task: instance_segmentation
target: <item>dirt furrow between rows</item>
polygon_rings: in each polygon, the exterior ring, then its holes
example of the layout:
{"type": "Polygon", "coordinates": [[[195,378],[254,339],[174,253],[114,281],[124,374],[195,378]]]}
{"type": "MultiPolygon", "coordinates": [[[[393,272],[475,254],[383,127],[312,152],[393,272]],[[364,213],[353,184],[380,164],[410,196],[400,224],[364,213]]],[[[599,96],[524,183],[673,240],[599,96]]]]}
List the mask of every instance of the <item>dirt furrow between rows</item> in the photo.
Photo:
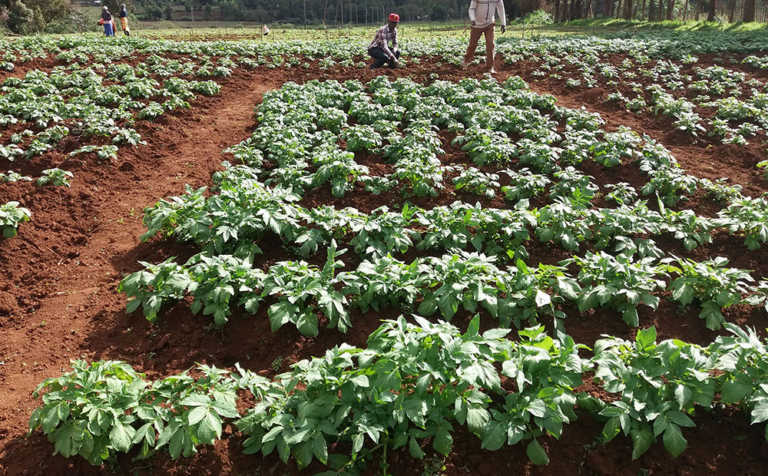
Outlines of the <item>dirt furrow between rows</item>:
{"type": "MultiPolygon", "coordinates": [[[[752,138],[749,145],[707,143],[706,137],[702,137],[699,141],[685,132],[679,130],[672,125],[672,119],[636,114],[629,111],[618,109],[613,105],[602,102],[603,89],[572,91],[564,88],[555,89],[534,81],[529,81],[531,89],[539,94],[548,94],[556,97],[558,105],[569,108],[578,109],[582,107],[591,112],[599,113],[606,122],[606,130],[614,131],[623,125],[641,134],[646,134],[666,147],[687,171],[702,178],[707,178],[714,181],[722,177],[728,177],[731,184],[740,184],[747,195],[758,196],[768,191],[768,183],[764,178],[761,170],[756,167],[757,163],[768,158],[759,138],[752,138]]],[[[505,73],[503,79],[511,74],[505,73]]],[[[519,73],[514,71],[511,75],[519,73]]]]}
{"type": "Polygon", "coordinates": [[[70,359],[85,357],[89,359],[110,358],[110,345],[99,345],[99,333],[131,333],[131,325],[112,327],[117,319],[124,319],[124,298],[116,293],[117,285],[125,270],[135,270],[137,260],[152,260],[150,248],[139,243],[139,237],[145,230],[141,222],[143,209],[166,196],[183,193],[185,184],[197,187],[209,185],[211,173],[220,167],[223,149],[248,137],[254,123],[253,112],[263,93],[280,85],[257,73],[240,73],[223,87],[220,97],[202,99],[189,111],[148,124],[141,132],[148,145],[121,151],[118,164],[93,164],[93,169],[78,172],[71,188],[41,206],[33,206],[33,221],[17,239],[4,241],[0,247],[0,261],[10,282],[0,283],[0,305],[5,301],[12,312],[9,317],[0,318],[0,474],[32,464],[18,459],[18,445],[24,445],[21,435],[26,431],[26,420],[37,403],[30,398],[35,386],[45,378],[59,375],[68,368],[70,359]],[[29,288],[34,304],[17,298],[19,288],[29,288]],[[63,248],[58,230],[80,246],[63,248]]]}

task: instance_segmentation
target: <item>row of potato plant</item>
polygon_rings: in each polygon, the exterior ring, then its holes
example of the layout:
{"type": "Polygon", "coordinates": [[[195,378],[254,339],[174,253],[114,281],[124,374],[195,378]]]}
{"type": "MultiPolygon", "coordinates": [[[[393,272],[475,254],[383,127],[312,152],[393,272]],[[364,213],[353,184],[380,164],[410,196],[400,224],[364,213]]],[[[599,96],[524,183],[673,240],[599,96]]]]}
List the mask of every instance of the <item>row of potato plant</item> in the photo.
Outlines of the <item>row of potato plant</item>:
{"type": "Polygon", "coordinates": [[[268,304],[267,312],[273,332],[290,322],[305,336],[318,336],[321,316],[327,318],[327,326],[345,332],[351,325],[349,311],[352,306],[362,311],[387,309],[408,310],[427,316],[438,314],[449,320],[461,309],[472,313],[482,309],[506,327],[538,322],[540,316],[552,316],[558,329],[564,328],[566,315],[562,306],[574,303],[581,312],[602,307],[617,311],[628,326],[637,327],[640,323],[637,307],[644,305],[656,310],[662,295],[683,307],[694,304],[700,307],[700,316],[710,330],[718,330],[726,321],[723,311],[737,303],[767,307],[764,280],[753,286],[754,280],[747,270],[727,267],[728,260],[720,257],[699,262],[684,258],[635,257],[635,247],[615,256],[602,252],[576,256],[557,265],[529,266],[519,257],[512,266],[499,266],[494,257],[475,252],[451,250],[439,257],[428,256],[405,262],[386,254],[365,258],[354,270],[336,272],[345,265],[339,258],[346,250],[337,251],[335,240],[328,249],[326,263],[322,268],[303,261],[280,261],[263,270],[253,266],[251,260],[230,255],[196,254],[183,266],[170,259],[158,264],[142,263],[146,269],[128,274],[117,288],[128,296],[127,312],[141,311],[151,321],[156,321],[163,309],[192,296],[192,312],[212,316],[217,327],[228,321],[235,306],[250,314],[257,314],[263,302],[268,304]],[[575,265],[579,270],[575,277],[568,272],[567,265],[575,265]]]}
{"type": "MultiPolygon", "coordinates": [[[[16,38],[9,40],[0,39],[0,63],[10,70],[34,60],[57,54],[65,62],[109,62],[140,55],[155,55],[172,60],[172,55],[187,55],[194,58],[231,57],[250,62],[259,59],[268,64],[281,64],[288,67],[301,66],[303,62],[292,60],[296,57],[329,58],[335,63],[360,57],[359,43],[345,39],[325,40],[316,38],[311,41],[279,40],[259,42],[249,41],[184,41],[160,40],[143,37],[120,38],[106,43],[94,34],[64,37],[47,36],[16,38]]],[[[643,33],[618,33],[602,37],[586,36],[562,36],[539,38],[500,38],[498,52],[504,56],[514,57],[520,55],[567,62],[582,59],[590,64],[599,63],[602,54],[684,60],[698,54],[754,54],[744,58],[744,63],[759,69],[764,69],[764,58],[753,55],[768,49],[768,44],[761,32],[704,32],[654,31],[643,33]]],[[[405,58],[431,57],[440,58],[444,61],[462,61],[449,53],[466,44],[466,39],[430,35],[414,38],[409,34],[403,38],[402,50],[405,58]]],[[[606,63],[602,65],[606,70],[611,65],[606,63]]]]}
{"type": "Polygon", "coordinates": [[[241,433],[244,453],[277,454],[285,463],[292,459],[301,469],[315,460],[331,468],[326,474],[354,474],[361,466],[390,449],[407,448],[412,457],[422,459],[428,450],[444,455],[451,453],[456,427],[465,427],[490,452],[508,445],[525,444],[528,457],[536,465],[550,462],[542,442],[561,437],[567,425],[577,420],[577,409],[605,423],[595,441],[607,443],[621,433],[632,439],[633,460],[641,456],[660,438],[669,455],[679,456],[688,444],[683,433],[696,426],[695,418],[722,405],[735,405],[749,415],[752,425],[768,421],[768,348],[754,332],[727,324],[728,334],[703,347],[671,338],[658,343],[655,328],[641,329],[633,342],[606,336],[596,342],[592,359],[579,355],[590,350],[567,336],[553,340],[540,326],[519,331],[517,341],[507,339],[510,330],[494,329],[479,333],[479,317],[472,319],[465,334],[445,322],[432,323],[416,316],[412,324],[401,318],[386,322],[370,335],[366,349],[340,344],[319,357],[295,363],[289,371],[270,380],[237,366],[234,372],[206,366],[151,382],[122,361],[73,362],[73,372],[41,382],[34,395],[43,401],[30,418],[30,431],[41,430],[64,457],[81,456],[96,466],[126,452],[143,459],[165,450],[173,459],[191,456],[202,446],[215,444],[228,424],[241,433]],[[587,375],[593,375],[591,392],[577,392],[587,375]]]}
{"type": "MultiPolygon", "coordinates": [[[[266,186],[251,167],[229,166],[213,176],[215,194],[206,197],[207,189],[190,190],[184,195],[162,200],[145,211],[144,222],[148,229],[143,240],[157,235],[194,243],[206,251],[244,256],[261,253],[258,244],[266,233],[272,233],[302,256],[309,257],[333,238],[349,240],[356,253],[363,256],[369,253],[404,252],[415,246],[420,249],[467,247],[496,254],[512,250],[525,257],[527,252],[521,244],[534,235],[542,242],[553,242],[569,250],[576,250],[582,242],[592,242],[598,250],[612,248],[619,239],[643,235],[651,237],[670,232],[688,250],[710,244],[714,235],[722,230],[743,238],[748,249],[759,249],[768,239],[767,229],[768,203],[765,198],[734,197],[716,218],[701,217],[690,210],[675,211],[660,203],[658,211],[651,210],[645,200],[638,200],[635,188],[623,183],[614,184],[606,198],[617,205],[613,208],[586,208],[585,202],[576,196],[553,195],[555,201],[539,208],[532,208],[523,183],[515,187],[515,198],[507,209],[489,208],[457,201],[449,205],[426,209],[406,203],[399,208],[383,206],[366,213],[351,207],[338,209],[329,204],[310,208],[299,205],[300,196],[283,188],[266,186]]],[[[555,184],[583,196],[588,186],[577,184],[584,176],[574,172],[575,181],[565,179],[555,184]]],[[[513,193],[510,185],[504,192],[513,193]]]]}

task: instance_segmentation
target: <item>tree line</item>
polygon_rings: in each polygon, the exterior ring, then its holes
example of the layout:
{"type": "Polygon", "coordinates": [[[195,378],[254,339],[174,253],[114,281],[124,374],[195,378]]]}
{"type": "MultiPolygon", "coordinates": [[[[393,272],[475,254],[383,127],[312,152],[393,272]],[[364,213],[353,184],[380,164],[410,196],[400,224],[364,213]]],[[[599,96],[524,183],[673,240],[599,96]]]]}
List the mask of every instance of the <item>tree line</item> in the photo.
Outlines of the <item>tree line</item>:
{"type": "MultiPolygon", "coordinates": [[[[140,19],[226,20],[336,25],[349,23],[364,24],[383,22],[389,12],[396,10],[404,21],[428,20],[433,21],[458,20],[466,19],[469,0],[225,0],[135,0],[135,7],[140,19]]],[[[762,1],[750,0],[505,0],[506,11],[510,20],[540,10],[549,13],[555,22],[602,17],[652,21],[675,20],[701,20],[727,22],[742,21],[766,21],[766,8],[762,1]]]]}
{"type": "MultiPolygon", "coordinates": [[[[313,25],[374,24],[384,23],[387,13],[394,11],[400,14],[403,21],[431,21],[466,20],[469,0],[126,0],[130,13],[140,20],[209,20],[274,22],[313,25]]],[[[650,21],[673,20],[702,20],[726,22],[743,21],[766,21],[767,10],[763,1],[749,0],[505,0],[506,11],[510,20],[535,12],[541,17],[557,22],[600,17],[650,21]]],[[[70,0],[0,0],[0,25],[15,33],[82,31],[95,28],[95,20],[78,15],[77,11],[70,8],[70,0]]],[[[121,0],[103,0],[115,13],[121,0]]],[[[93,6],[90,0],[73,0],[86,2],[93,6]]]]}
{"type": "Polygon", "coordinates": [[[276,0],[272,1],[258,0],[184,0],[173,2],[162,0],[136,0],[135,5],[139,18],[156,19],[171,19],[175,16],[187,19],[215,19],[303,24],[352,24],[381,23],[388,13],[395,11],[400,15],[403,21],[414,21],[423,20],[442,21],[466,17],[466,11],[470,0],[276,0]]]}
{"type": "Polygon", "coordinates": [[[754,0],[552,0],[551,7],[554,21],[561,22],[577,19],[603,17],[630,20],[663,21],[682,20],[704,20],[712,22],[742,22],[766,21],[766,5],[760,2],[758,11],[758,2],[754,0]]]}

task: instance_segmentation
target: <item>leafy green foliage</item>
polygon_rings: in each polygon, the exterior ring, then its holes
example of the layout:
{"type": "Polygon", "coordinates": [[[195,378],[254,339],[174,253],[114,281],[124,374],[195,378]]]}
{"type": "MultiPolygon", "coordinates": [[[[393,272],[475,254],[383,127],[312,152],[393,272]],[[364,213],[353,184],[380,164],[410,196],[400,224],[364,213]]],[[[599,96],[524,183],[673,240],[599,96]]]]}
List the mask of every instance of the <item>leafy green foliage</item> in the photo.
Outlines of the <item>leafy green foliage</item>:
{"type": "Polygon", "coordinates": [[[268,312],[271,328],[273,332],[288,323],[293,323],[303,335],[316,337],[319,332],[318,310],[327,317],[329,327],[345,332],[351,325],[346,307],[347,299],[333,286],[339,281],[335,279],[335,270],[343,266],[343,262],[336,259],[346,250],[337,252],[335,242],[328,250],[327,260],[322,270],[305,262],[281,262],[270,268],[263,285],[263,296],[276,296],[276,302],[269,307],[268,312]]]}
{"type": "MultiPolygon", "coordinates": [[[[238,426],[248,437],[244,444],[247,453],[260,452],[267,455],[276,450],[283,461],[292,456],[302,468],[315,458],[324,463],[330,459],[326,449],[333,442],[344,441],[351,444],[351,454],[344,456],[347,461],[365,453],[365,443],[384,444],[394,449],[407,446],[413,458],[423,458],[422,442],[429,437],[436,452],[447,455],[451,449],[455,424],[464,425],[481,439],[485,448],[493,450],[547,433],[559,436],[563,424],[574,418],[573,407],[576,401],[572,391],[587,364],[577,356],[578,348],[572,341],[564,345],[547,338],[539,327],[522,332],[520,345],[502,338],[508,331],[492,330],[480,335],[478,331],[479,323],[476,317],[464,335],[448,324],[433,324],[419,318],[415,326],[402,320],[387,322],[369,337],[368,349],[363,350],[342,346],[328,351],[324,357],[298,363],[291,372],[279,377],[284,388],[296,390],[280,395],[269,394],[242,418],[238,426]],[[501,375],[493,366],[504,362],[503,375],[516,381],[519,387],[502,399],[501,375]]],[[[534,462],[541,463],[547,456],[530,450],[534,462]]],[[[534,442],[528,448],[539,449],[534,442]]]]}
{"type": "Polygon", "coordinates": [[[172,257],[156,265],[140,262],[146,269],[127,275],[119,284],[118,291],[123,292],[129,297],[134,298],[127,303],[127,312],[131,313],[141,307],[146,318],[151,321],[155,321],[162,307],[166,304],[180,300],[185,296],[185,292],[191,281],[187,272],[184,268],[173,261],[176,258],[172,257]]]}
{"type": "Polygon", "coordinates": [[[73,174],[74,173],[57,168],[47,169],[42,171],[42,176],[37,179],[36,184],[41,187],[48,185],[69,187],[70,185],[69,179],[73,178],[73,174]]]}
{"type": "MultiPolygon", "coordinates": [[[[720,398],[723,403],[740,405],[751,413],[751,424],[764,423],[768,418],[768,390],[764,383],[768,377],[768,349],[753,329],[744,329],[727,322],[724,326],[730,335],[718,336],[710,346],[715,360],[715,365],[719,372],[717,379],[717,384],[720,390],[720,398]]],[[[765,434],[768,441],[768,427],[765,434]]]]}
{"type": "Polygon", "coordinates": [[[42,400],[30,419],[30,431],[41,430],[54,445],[55,452],[67,457],[79,455],[95,465],[115,459],[116,454],[136,451],[137,458],[148,458],[165,447],[172,458],[192,456],[201,445],[211,445],[221,438],[227,425],[235,425],[245,436],[243,451],[268,455],[276,451],[283,462],[293,458],[302,469],[315,459],[336,471],[352,470],[356,461],[364,463],[383,448],[407,448],[413,458],[424,458],[427,443],[439,454],[451,453],[456,425],[464,426],[481,441],[482,448],[493,451],[507,445],[526,443],[526,453],[534,464],[547,464],[549,459],[538,439],[544,435],[559,438],[565,425],[576,420],[575,405],[604,421],[601,439],[607,443],[622,432],[633,441],[633,459],[639,458],[660,438],[670,455],[679,456],[687,447],[683,429],[695,427],[695,412],[711,408],[719,394],[720,403],[741,405],[750,412],[753,425],[768,421],[768,394],[763,383],[768,376],[768,348],[755,332],[726,323],[729,335],[721,336],[706,348],[676,340],[657,341],[655,328],[639,330],[633,342],[609,336],[597,341],[592,360],[578,356],[586,348],[565,335],[555,341],[539,327],[520,330],[518,340],[507,339],[508,330],[492,329],[480,334],[478,317],[473,318],[464,334],[450,324],[414,317],[415,325],[402,318],[385,322],[370,335],[366,349],[342,345],[329,350],[323,356],[299,362],[272,381],[236,366],[236,375],[214,367],[198,366],[193,376],[186,372],[151,382],[123,362],[72,362],[73,372],[41,382],[33,396],[42,400]],[[573,391],[588,374],[606,400],[573,391]],[[342,454],[333,452],[333,448],[345,448],[342,454]]]}
{"type": "Polygon", "coordinates": [[[19,173],[12,170],[10,170],[5,173],[0,173],[0,183],[13,183],[21,181],[27,182],[31,182],[33,180],[32,177],[24,176],[19,173]]]}
{"type": "Polygon", "coordinates": [[[461,171],[459,175],[453,179],[453,181],[456,191],[470,193],[488,198],[493,198],[500,186],[499,181],[499,176],[495,174],[484,173],[473,167],[471,167],[461,171]]]}
{"type": "Polygon", "coordinates": [[[354,159],[354,154],[347,152],[343,152],[339,150],[329,154],[319,155],[314,158],[314,162],[318,169],[312,176],[312,185],[316,187],[320,186],[327,182],[331,183],[331,192],[334,197],[343,197],[347,192],[351,191],[358,176],[367,174],[369,170],[367,167],[357,164],[354,159]]]}
{"type": "Polygon", "coordinates": [[[462,150],[467,151],[474,163],[480,166],[491,164],[501,164],[509,162],[514,155],[516,151],[513,144],[506,134],[500,131],[496,131],[478,128],[469,128],[463,136],[458,136],[454,139],[454,143],[462,146],[462,150]]]}
{"type": "Polygon", "coordinates": [[[117,160],[117,155],[118,147],[113,145],[96,146],[93,145],[89,146],[84,146],[77,149],[69,154],[70,157],[86,153],[96,153],[97,157],[103,160],[117,160]]]}
{"type": "Polygon", "coordinates": [[[745,245],[751,250],[755,250],[768,241],[768,200],[764,197],[757,198],[739,197],[731,202],[727,208],[719,212],[717,223],[721,226],[727,227],[731,234],[737,234],[745,238],[745,245]]]}
{"type": "Polygon", "coordinates": [[[706,408],[712,404],[716,389],[715,382],[709,377],[709,361],[705,349],[676,340],[666,340],[657,344],[655,327],[638,331],[634,343],[616,338],[604,338],[595,343],[595,377],[607,392],[618,394],[619,399],[608,404],[600,411],[600,415],[607,418],[601,435],[606,443],[622,432],[633,440],[633,460],[641,457],[660,436],[667,451],[674,457],[680,456],[688,444],[681,429],[696,426],[691,417],[697,405],[706,408]]]}
{"type": "Polygon", "coordinates": [[[29,221],[31,217],[31,212],[26,208],[19,206],[19,202],[11,201],[0,206],[0,232],[3,238],[10,238],[16,236],[19,224],[29,221]]]}
{"type": "Polygon", "coordinates": [[[552,241],[559,244],[567,250],[576,250],[581,242],[588,238],[590,231],[587,223],[582,219],[589,213],[576,203],[576,205],[567,198],[557,197],[553,203],[538,210],[536,236],[542,242],[548,242],[552,241]]]}
{"type": "Polygon", "coordinates": [[[543,193],[546,188],[551,182],[547,176],[540,174],[533,173],[527,168],[523,168],[518,171],[507,170],[501,171],[508,176],[510,180],[510,184],[502,187],[501,190],[504,194],[507,201],[514,202],[523,199],[533,198],[543,193]]]}
{"type": "Polygon", "coordinates": [[[698,262],[683,258],[671,259],[664,259],[667,263],[676,261],[676,265],[666,265],[667,272],[679,275],[671,284],[672,299],[686,307],[696,299],[701,305],[701,312],[698,316],[706,321],[707,328],[711,330],[718,330],[726,320],[721,311],[741,301],[743,296],[748,293],[748,283],[754,281],[747,270],[727,267],[728,260],[722,256],[709,260],[698,262]]]}
{"type": "Polygon", "coordinates": [[[42,406],[35,410],[30,419],[30,430],[42,429],[54,446],[55,452],[67,457],[79,455],[95,465],[115,457],[116,453],[126,453],[135,447],[139,448],[139,456],[145,458],[167,445],[172,459],[191,456],[199,445],[210,445],[221,438],[224,421],[240,416],[235,406],[237,383],[228,376],[228,372],[205,366],[199,367],[202,377],[194,378],[185,373],[149,383],[129,366],[121,362],[105,361],[88,364],[82,361],[72,361],[73,372],[57,378],[47,379],[37,387],[34,396],[42,398],[42,406]]]}
{"type": "Polygon", "coordinates": [[[382,144],[382,137],[372,126],[366,125],[358,125],[347,128],[343,131],[341,135],[344,140],[346,140],[347,150],[354,152],[363,151],[376,152],[382,144]]]}
{"type": "Polygon", "coordinates": [[[636,261],[626,255],[612,256],[604,252],[588,253],[583,257],[575,257],[566,261],[562,264],[575,264],[580,268],[578,278],[583,290],[577,300],[580,311],[605,306],[612,308],[621,313],[624,321],[630,326],[635,327],[639,326],[637,307],[641,304],[657,309],[660,299],[652,293],[667,288],[663,279],[666,275],[650,256],[636,261]]]}

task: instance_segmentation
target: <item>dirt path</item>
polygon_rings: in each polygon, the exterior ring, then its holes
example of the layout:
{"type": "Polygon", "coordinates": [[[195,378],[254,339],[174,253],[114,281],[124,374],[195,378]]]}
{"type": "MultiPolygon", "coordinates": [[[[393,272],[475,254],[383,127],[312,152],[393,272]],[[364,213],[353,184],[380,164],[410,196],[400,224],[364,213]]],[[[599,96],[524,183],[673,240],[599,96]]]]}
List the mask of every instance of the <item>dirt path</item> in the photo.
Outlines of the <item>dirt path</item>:
{"type": "Polygon", "coordinates": [[[10,317],[0,319],[0,472],[11,471],[14,462],[6,460],[3,448],[26,431],[26,419],[36,404],[31,398],[18,398],[30,394],[44,378],[60,375],[74,358],[98,359],[108,357],[109,349],[96,345],[103,331],[130,334],[130,325],[106,325],[100,320],[116,318],[124,306],[124,298],[116,294],[116,287],[125,270],[137,268],[136,260],[152,258],[144,255],[148,248],[139,245],[139,237],[145,230],[141,222],[143,208],[168,195],[183,193],[185,183],[197,187],[209,184],[211,173],[220,167],[223,149],[248,137],[254,123],[253,112],[263,93],[280,85],[253,73],[239,73],[224,88],[220,97],[201,99],[191,112],[185,111],[181,116],[162,118],[155,124],[147,124],[141,132],[150,145],[121,152],[118,165],[95,164],[76,172],[71,189],[33,198],[34,227],[26,225],[19,239],[7,240],[0,245],[0,261],[6,273],[33,291],[28,299],[16,299],[12,283],[0,282],[0,305],[12,310],[10,317]],[[62,254],[62,234],[65,240],[81,245],[62,254]],[[45,269],[34,269],[38,262],[59,264],[45,269]]]}

